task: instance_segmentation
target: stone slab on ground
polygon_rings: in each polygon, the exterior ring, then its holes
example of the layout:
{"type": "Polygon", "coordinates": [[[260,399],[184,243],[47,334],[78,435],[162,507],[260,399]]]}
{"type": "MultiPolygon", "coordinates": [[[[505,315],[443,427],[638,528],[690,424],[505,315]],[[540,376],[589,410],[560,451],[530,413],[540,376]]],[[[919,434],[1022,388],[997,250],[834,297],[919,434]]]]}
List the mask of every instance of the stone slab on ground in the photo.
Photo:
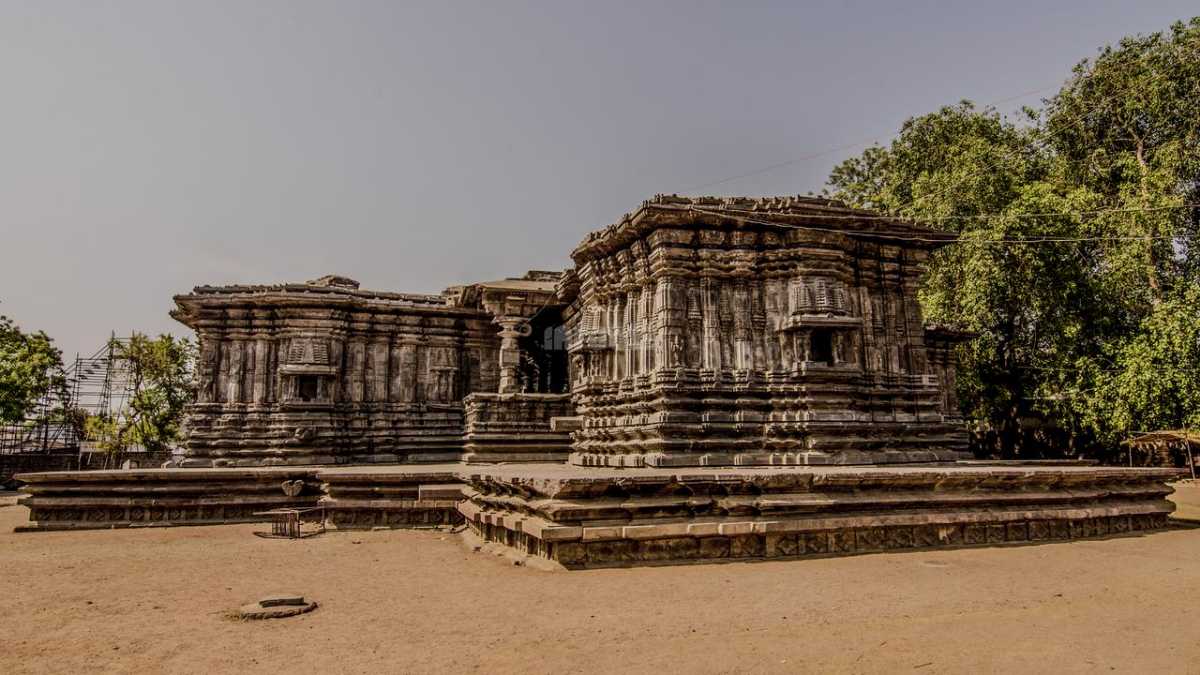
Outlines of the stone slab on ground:
{"type": "Polygon", "coordinates": [[[255,620],[291,617],[310,612],[316,609],[319,605],[314,601],[310,601],[299,595],[273,595],[245,605],[241,606],[237,612],[237,617],[246,620],[255,620]]]}

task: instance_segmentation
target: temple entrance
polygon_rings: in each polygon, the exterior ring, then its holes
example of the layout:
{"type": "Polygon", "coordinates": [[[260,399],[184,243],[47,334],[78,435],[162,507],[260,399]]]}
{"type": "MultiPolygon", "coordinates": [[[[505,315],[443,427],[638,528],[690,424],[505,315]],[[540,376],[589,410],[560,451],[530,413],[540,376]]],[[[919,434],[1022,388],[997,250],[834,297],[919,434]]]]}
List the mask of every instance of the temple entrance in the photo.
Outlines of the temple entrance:
{"type": "Polygon", "coordinates": [[[568,357],[566,349],[566,337],[560,310],[556,308],[545,308],[530,320],[531,334],[520,339],[521,360],[519,373],[522,391],[526,393],[566,393],[569,387],[568,370],[568,357]]]}

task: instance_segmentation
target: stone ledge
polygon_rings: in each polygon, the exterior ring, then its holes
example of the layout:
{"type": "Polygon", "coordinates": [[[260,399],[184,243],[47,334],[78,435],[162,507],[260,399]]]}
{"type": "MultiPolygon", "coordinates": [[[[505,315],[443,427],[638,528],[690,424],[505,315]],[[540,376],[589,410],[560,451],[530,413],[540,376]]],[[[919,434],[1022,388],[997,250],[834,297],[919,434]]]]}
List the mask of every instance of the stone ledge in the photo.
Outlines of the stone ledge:
{"type": "Polygon", "coordinates": [[[792,557],[810,554],[837,555],[917,547],[992,544],[1090,537],[1163,528],[1173,508],[1165,482],[1175,471],[1128,469],[1121,467],[976,465],[892,468],[757,469],[705,470],[568,470],[550,467],[503,467],[469,476],[468,500],[457,507],[476,537],[573,568],[718,561],[729,559],[792,557]]]}
{"type": "Polygon", "coordinates": [[[648,565],[702,563],[837,556],[923,548],[979,546],[1038,543],[1128,535],[1162,529],[1167,526],[1167,513],[1135,513],[1074,519],[1060,518],[960,524],[884,525],[765,534],[731,532],[682,537],[632,537],[571,541],[540,539],[531,534],[501,529],[495,526],[471,524],[472,532],[483,540],[502,544],[526,554],[555,561],[569,569],[583,569],[648,565]]]}

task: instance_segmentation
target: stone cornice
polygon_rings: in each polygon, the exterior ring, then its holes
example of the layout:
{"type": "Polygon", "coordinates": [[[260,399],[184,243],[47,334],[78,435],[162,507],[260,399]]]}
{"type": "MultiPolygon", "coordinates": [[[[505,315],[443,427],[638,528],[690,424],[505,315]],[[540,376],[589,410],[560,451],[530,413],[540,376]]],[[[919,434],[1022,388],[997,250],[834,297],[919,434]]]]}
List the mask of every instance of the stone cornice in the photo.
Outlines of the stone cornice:
{"type": "Polygon", "coordinates": [[[612,225],[589,234],[570,254],[577,265],[612,253],[662,227],[677,227],[700,229],[732,225],[735,229],[757,231],[795,232],[798,225],[817,237],[828,235],[881,242],[905,248],[933,249],[955,241],[957,235],[899,219],[883,218],[876,212],[850,208],[838,201],[798,196],[753,198],[743,197],[682,197],[674,195],[657,195],[612,225]]]}

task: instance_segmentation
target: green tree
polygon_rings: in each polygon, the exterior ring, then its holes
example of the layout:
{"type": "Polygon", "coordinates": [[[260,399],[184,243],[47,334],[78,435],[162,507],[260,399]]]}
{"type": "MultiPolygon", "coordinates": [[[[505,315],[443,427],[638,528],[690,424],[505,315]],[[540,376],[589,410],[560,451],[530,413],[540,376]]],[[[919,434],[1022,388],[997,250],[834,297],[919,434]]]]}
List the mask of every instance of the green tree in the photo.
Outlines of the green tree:
{"type": "Polygon", "coordinates": [[[1086,314],[1094,303],[1085,265],[1070,245],[1033,246],[1021,243],[1024,238],[1074,236],[1079,224],[1070,218],[1026,216],[1065,211],[1080,198],[1063,192],[1053,181],[1057,168],[1053,157],[1043,151],[1035,128],[1017,126],[991,110],[979,110],[967,101],[908,121],[889,148],[875,147],[833,169],[829,191],[850,203],[925,221],[959,233],[961,241],[933,255],[921,299],[927,321],[954,325],[978,334],[961,352],[960,394],[965,413],[995,433],[1001,455],[1020,454],[1022,420],[1035,414],[1046,371],[1062,360],[1061,352],[1075,350],[1087,328],[1086,314]]]}
{"type": "Polygon", "coordinates": [[[66,379],[64,373],[61,351],[54,346],[52,341],[44,332],[26,333],[7,317],[0,315],[0,424],[19,424],[33,412],[38,401],[48,395],[66,400],[66,379]]]}
{"type": "Polygon", "coordinates": [[[1102,439],[1114,443],[1136,430],[1175,429],[1181,428],[1200,429],[1200,288],[1194,285],[1170,293],[1158,304],[1136,332],[1126,339],[1114,342],[1100,359],[1087,363],[1081,371],[1082,381],[1091,383],[1093,388],[1079,411],[1088,425],[1099,433],[1102,439]],[[1108,369],[1101,366],[1105,363],[1112,364],[1108,369]]]}
{"type": "Polygon", "coordinates": [[[1004,456],[1024,455],[1022,421],[1031,418],[1047,419],[1082,447],[1097,438],[1110,446],[1131,430],[1183,425],[1196,416],[1196,400],[1184,382],[1196,373],[1196,349],[1186,349],[1187,322],[1196,323],[1195,290],[1200,260],[1196,245],[1200,209],[1182,207],[1200,202],[1200,18],[1160,33],[1129,38],[1080,64],[1058,94],[1016,122],[965,102],[907,121],[889,146],[871,148],[833,168],[827,193],[856,205],[928,222],[960,234],[960,241],[934,255],[921,299],[927,319],[972,330],[979,336],[961,349],[960,396],[965,412],[995,434],[995,452],[1004,456]],[[1132,391],[1153,379],[1154,405],[1132,391]]]}
{"type": "Polygon", "coordinates": [[[1087,221],[1086,234],[1114,238],[1102,244],[1094,257],[1096,283],[1109,301],[1104,315],[1109,325],[1096,349],[1074,363],[1075,370],[1062,379],[1062,386],[1076,393],[1065,400],[1063,415],[1074,413],[1084,426],[1110,445],[1134,431],[1195,425],[1200,406],[1195,390],[1200,357],[1196,332],[1200,260],[1197,235],[1200,225],[1200,123],[1200,17],[1172,25],[1168,31],[1128,37],[1078,65],[1060,92],[1048,101],[1040,119],[1045,142],[1063,159],[1064,181],[1112,211],[1087,221]]]}
{"type": "Polygon", "coordinates": [[[85,434],[100,447],[114,453],[122,452],[132,445],[140,445],[151,451],[165,451],[181,438],[180,431],[184,408],[194,397],[195,345],[189,339],[163,335],[153,338],[136,332],[128,341],[113,340],[113,357],[117,367],[126,369],[130,384],[130,396],[124,407],[107,415],[91,416],[85,423],[85,434]]]}
{"type": "Polygon", "coordinates": [[[1200,219],[1200,210],[1171,208],[1200,202],[1200,17],[1174,24],[1168,31],[1123,38],[1117,46],[1106,46],[1095,58],[1080,62],[1060,92],[1048,101],[1040,121],[1046,140],[1066,161],[1071,183],[1099,194],[1107,206],[1134,209],[1165,209],[1124,214],[1096,224],[1101,232],[1148,235],[1162,238],[1125,244],[1107,252],[1115,265],[1144,276],[1145,295],[1130,298],[1154,304],[1162,298],[1165,288],[1183,272],[1194,280],[1197,254],[1193,244],[1200,219]]]}

